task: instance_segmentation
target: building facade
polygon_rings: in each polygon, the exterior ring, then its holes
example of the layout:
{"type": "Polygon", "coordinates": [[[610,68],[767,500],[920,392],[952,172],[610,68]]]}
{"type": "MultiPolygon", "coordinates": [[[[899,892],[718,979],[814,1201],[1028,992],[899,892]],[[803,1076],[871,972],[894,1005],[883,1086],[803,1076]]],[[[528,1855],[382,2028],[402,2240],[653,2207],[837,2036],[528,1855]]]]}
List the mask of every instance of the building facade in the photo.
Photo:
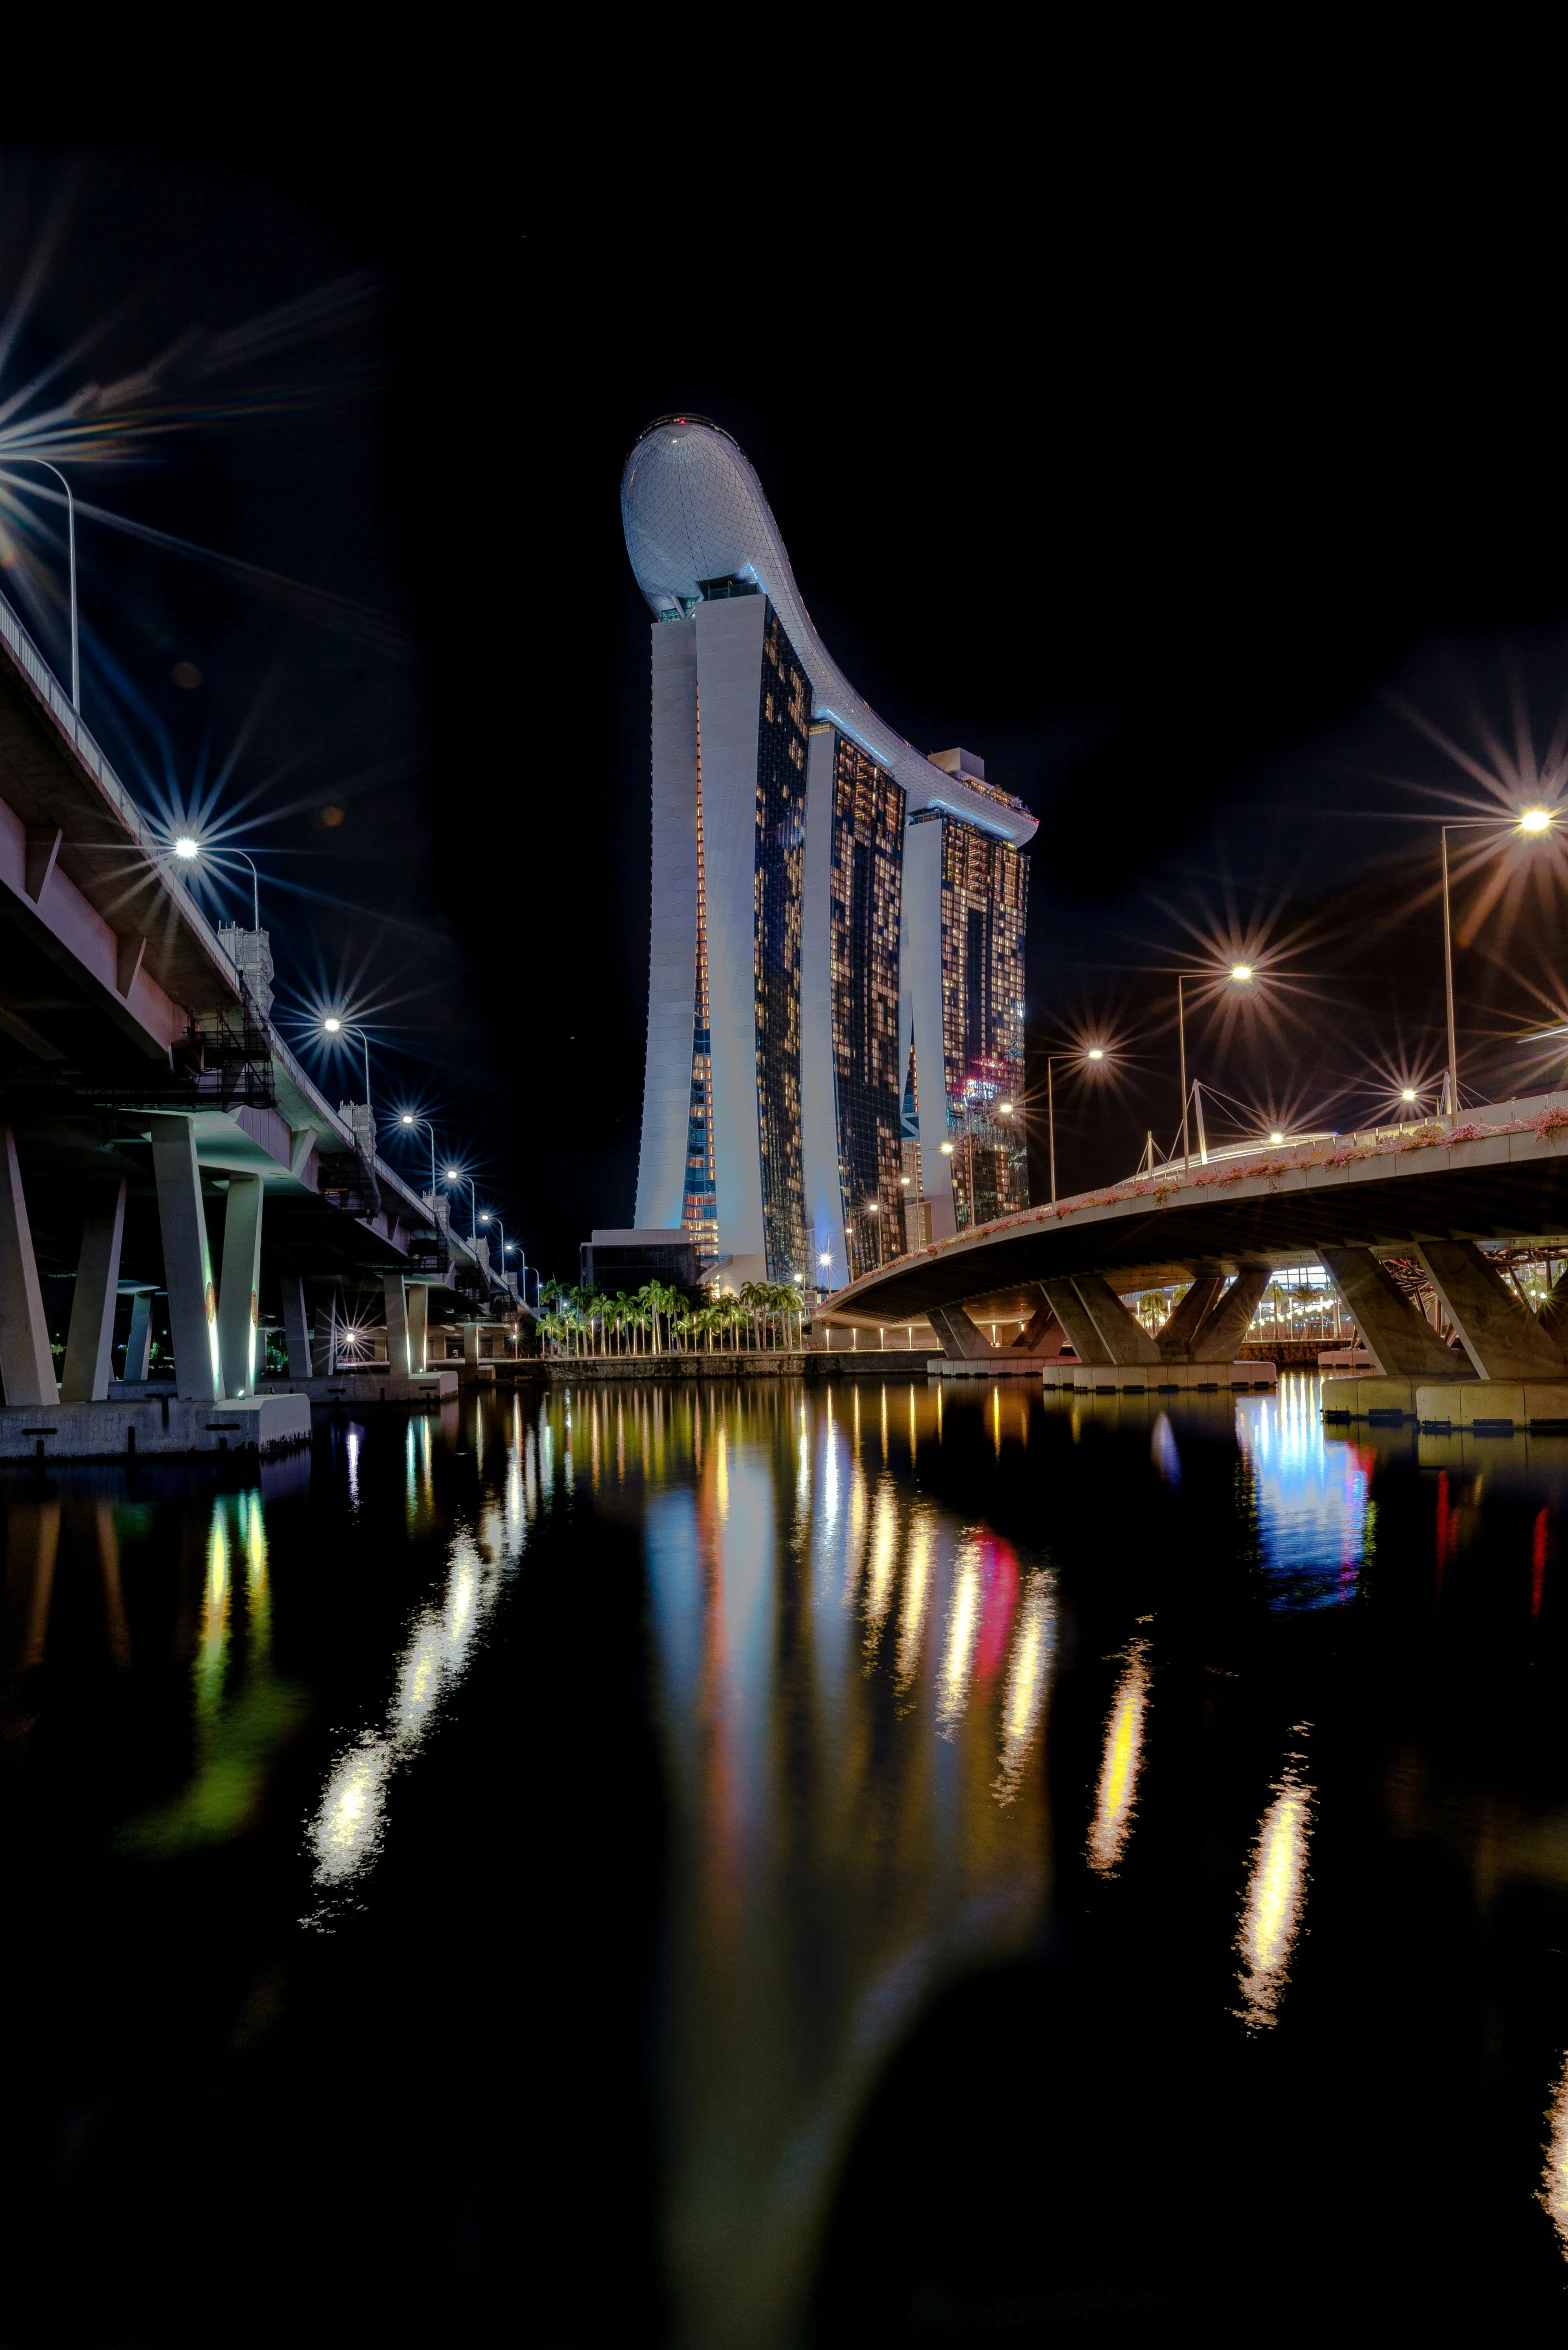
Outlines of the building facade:
{"type": "Polygon", "coordinates": [[[648,1043],[636,1217],[638,1229],[680,1229],[727,1286],[760,1279],[835,1287],[855,1272],[1028,1200],[1022,1120],[1024,848],[1037,826],[1026,807],[986,782],[982,763],[965,752],[917,753],[860,700],[816,638],[758,479],[730,436],[699,418],[670,418],[650,427],[630,454],[622,479],[623,524],[635,575],[652,611],[653,860],[648,1043]]]}

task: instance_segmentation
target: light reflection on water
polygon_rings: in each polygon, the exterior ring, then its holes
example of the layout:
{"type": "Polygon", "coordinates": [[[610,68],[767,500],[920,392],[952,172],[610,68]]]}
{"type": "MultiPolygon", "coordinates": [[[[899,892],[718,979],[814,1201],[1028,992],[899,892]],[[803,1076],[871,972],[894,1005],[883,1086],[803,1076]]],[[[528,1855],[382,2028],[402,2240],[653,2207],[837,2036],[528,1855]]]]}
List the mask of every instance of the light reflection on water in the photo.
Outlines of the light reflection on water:
{"type": "Polygon", "coordinates": [[[1284,1775],[1258,1830],[1238,1937],[1242,1966],[1240,1985],[1244,2020],[1254,2029],[1274,2025],[1288,1976],[1291,1957],[1303,1924],[1313,1796],[1294,1765],[1284,1775]]]}
{"type": "Polygon", "coordinates": [[[1264,1570],[1272,1585],[1271,1604],[1283,1610],[1334,1606],[1353,1597],[1369,1555],[1375,1519],[1369,1499],[1371,1455],[1358,1443],[1327,1435],[1321,1416],[1319,1381],[1314,1379],[1283,1380],[1277,1395],[1242,1406],[1236,1414],[1237,1437],[1250,1468],[1264,1570]]]}
{"type": "MultiPolygon", "coordinates": [[[[1420,1557],[1437,1605],[1452,1605],[1497,1493],[1523,1496],[1515,1612],[1531,1638],[1552,1621],[1555,1537],[1531,1458],[1568,1490],[1568,1466],[1536,1439],[1479,1447],[1381,1433],[1351,1442],[1322,1429],[1314,1381],[1292,1380],[1276,1396],[1157,1411],[1130,1398],[1060,1403],[1002,1385],[954,1400],[939,1384],[591,1386],[442,1423],[429,1414],[338,1444],[323,1475],[359,1530],[377,1501],[425,1563],[330,1745],[322,1721],[309,1803],[290,1807],[291,1852],[304,1840],[311,1925],[374,1902],[400,1795],[439,1721],[461,1728],[464,1685],[543,1513],[635,1526],[642,1538],[657,1719],[671,1824],[657,2043],[666,2253],[682,2339],[697,2349],[795,2338],[839,2165],[881,2068],[948,1981],[1036,1946],[1059,1883],[1103,1920],[1139,1893],[1170,1809],[1182,1664],[1170,1631],[1165,1528],[1203,1520],[1187,1555],[1228,1541],[1244,1564],[1244,1602],[1278,1641],[1349,1637],[1354,1620],[1280,1621],[1377,1592],[1375,1477],[1388,1460],[1425,1479],[1420,1557]],[[983,1517],[996,1462],[1027,1461],[1030,1540],[983,1517]],[[481,1452],[486,1426],[500,1437],[457,1506],[440,1482],[442,1449],[481,1452]],[[1092,1497],[1076,1549],[1058,1531],[1075,1480],[1092,1497]],[[972,1448],[962,1507],[944,1496],[961,1430],[972,1448]],[[1115,1615],[1126,1548],[1147,1572],[1137,1600],[1115,1615]],[[1093,1675],[1080,1738],[1059,1692],[1093,1675]],[[1053,1844],[1051,1782],[1065,1827],[1053,1844]]],[[[265,1482],[185,1504],[178,1653],[193,1742],[187,1783],[118,1831],[120,1852],[148,1862],[235,1835],[258,1820],[273,1755],[303,1718],[305,1692],[282,1672],[286,1564],[265,1482]]],[[[1237,2048],[1311,2029],[1313,1977],[1299,1966],[1309,1913],[1316,1961],[1340,1834],[1326,1752],[1283,1753],[1284,1708],[1248,1754],[1208,1935],[1208,2015],[1237,2048]]],[[[16,1484],[6,1499],[5,1667],[14,1682],[43,1663],[57,1588],[84,1556],[100,1593],[104,1649],[118,1673],[130,1666],[144,1506],[16,1484]]],[[[1398,1835],[1450,1838],[1486,1904],[1510,1881],[1568,1899],[1568,1816],[1521,1817],[1425,1783],[1413,1764],[1392,1795],[1398,1835]]],[[[1552,2099],[1539,2197],[1568,2255],[1568,2058],[1551,2088],[1563,2034],[1530,2102],[1552,2099]]],[[[1532,2136],[1520,2196],[1534,2224],[1538,2157],[1532,2136]]],[[[597,1592],[584,1576],[582,1616],[590,1656],[597,1592]]]]}
{"type": "Polygon", "coordinates": [[[1113,1875],[1123,1855],[1130,1834],[1143,1755],[1144,1720],[1148,1701],[1147,1643],[1140,1641],[1131,1649],[1116,1690],[1106,1728],[1094,1816],[1089,1835],[1088,1854],[1092,1867],[1103,1876],[1113,1875]]]}

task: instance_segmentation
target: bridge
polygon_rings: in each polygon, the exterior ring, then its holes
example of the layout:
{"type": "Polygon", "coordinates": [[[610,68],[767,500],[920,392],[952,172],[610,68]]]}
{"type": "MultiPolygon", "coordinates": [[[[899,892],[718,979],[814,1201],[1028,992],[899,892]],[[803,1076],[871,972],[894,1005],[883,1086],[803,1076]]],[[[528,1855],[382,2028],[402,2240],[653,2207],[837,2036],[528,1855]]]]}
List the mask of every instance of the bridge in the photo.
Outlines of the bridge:
{"type": "Polygon", "coordinates": [[[897,1259],[847,1285],[826,1301],[824,1315],[894,1325],[928,1321],[946,1357],[987,1366],[1069,1364],[1072,1385],[1140,1392],[1246,1381],[1236,1352],[1274,1271],[1315,1261],[1326,1271],[1375,1366],[1371,1376],[1325,1382],[1325,1412],[1350,1417],[1414,1416],[1427,1425],[1490,1429],[1568,1424],[1568,1270],[1537,1313],[1493,1258],[1498,1244],[1568,1252],[1568,1093],[1556,1092],[1470,1111],[1462,1119],[1243,1151],[1216,1165],[1177,1166],[1006,1217],[897,1259]],[[1176,1284],[1186,1290],[1163,1329],[1152,1335],[1124,1302],[1130,1294],[1176,1284]],[[1011,1349],[994,1344],[983,1325],[1002,1318],[1024,1323],[1011,1349]],[[1418,1286],[1437,1303],[1436,1323],[1414,1301],[1418,1286]]]}
{"type": "Polygon", "coordinates": [[[377,1386],[400,1397],[447,1383],[431,1357],[432,1308],[459,1316],[473,1359],[478,1321],[520,1318],[514,1284],[491,1269],[486,1246],[451,1231],[446,1200],[424,1198],[379,1157],[370,1105],[328,1103],[271,1021],[273,966],[266,932],[213,927],[8,605],[0,600],[0,1381],[0,1458],[276,1447],[308,1435],[310,1394],[338,1371],[336,1297],[372,1298],[385,1320],[388,1357],[377,1386]],[[147,1382],[154,1297],[167,1293],[174,1385],[147,1382]],[[266,1379],[264,1327],[269,1320],[285,1332],[288,1379],[266,1379]],[[70,1284],[63,1361],[57,1370],[48,1306],[70,1284]],[[129,1297],[123,1378],[112,1379],[117,1307],[129,1297]]]}

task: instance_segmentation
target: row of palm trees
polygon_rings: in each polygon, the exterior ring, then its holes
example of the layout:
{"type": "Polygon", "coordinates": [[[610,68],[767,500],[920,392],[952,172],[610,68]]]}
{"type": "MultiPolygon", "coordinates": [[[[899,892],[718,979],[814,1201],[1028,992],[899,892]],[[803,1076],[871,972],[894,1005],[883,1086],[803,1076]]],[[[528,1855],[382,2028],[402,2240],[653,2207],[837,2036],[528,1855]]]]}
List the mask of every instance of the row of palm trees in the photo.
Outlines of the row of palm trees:
{"type": "Polygon", "coordinates": [[[805,1303],[802,1293],[791,1285],[752,1282],[696,1308],[678,1290],[653,1280],[633,1294],[607,1294],[550,1280],[541,1287],[539,1333],[548,1351],[564,1356],[649,1355],[697,1351],[746,1347],[753,1351],[791,1351],[803,1348],[805,1303]]]}

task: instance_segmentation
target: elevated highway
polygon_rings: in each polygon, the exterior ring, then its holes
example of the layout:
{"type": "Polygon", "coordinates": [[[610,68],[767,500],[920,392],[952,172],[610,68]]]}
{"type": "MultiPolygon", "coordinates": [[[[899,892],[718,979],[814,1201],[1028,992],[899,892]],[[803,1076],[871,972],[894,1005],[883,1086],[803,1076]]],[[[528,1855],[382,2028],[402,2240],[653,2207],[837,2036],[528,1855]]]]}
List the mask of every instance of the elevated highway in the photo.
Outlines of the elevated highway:
{"type": "Polygon", "coordinates": [[[166,1294],[179,1394],[196,1403],[253,1396],[263,1361],[262,1322],[282,1322],[293,1376],[330,1371],[331,1296],[376,1291],[410,1370],[423,1368],[432,1291],[438,1308],[519,1312],[511,1288],[491,1271],[486,1252],[450,1231],[444,1201],[428,1201],[378,1156],[369,1105],[328,1103],[270,1020],[272,964],[266,933],[214,928],[9,607],[0,600],[0,1371],[8,1409],[37,1410],[57,1397],[49,1326],[69,1319],[60,1400],[81,1404],[107,1398],[117,1298],[134,1293],[124,1375],[133,1385],[145,1374],[153,1297],[166,1294]]]}

